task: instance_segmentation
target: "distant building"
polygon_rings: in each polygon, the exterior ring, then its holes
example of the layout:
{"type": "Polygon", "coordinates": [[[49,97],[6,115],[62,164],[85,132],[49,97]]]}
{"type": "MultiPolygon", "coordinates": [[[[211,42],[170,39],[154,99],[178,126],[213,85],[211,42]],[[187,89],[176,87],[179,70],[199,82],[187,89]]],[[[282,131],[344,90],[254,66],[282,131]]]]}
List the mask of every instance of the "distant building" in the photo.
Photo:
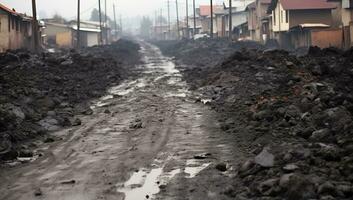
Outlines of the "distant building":
{"type": "Polygon", "coordinates": [[[326,47],[333,46],[341,47],[341,38],[338,30],[328,29],[333,25],[332,14],[332,9],[336,8],[334,4],[330,3],[325,0],[272,0],[269,10],[272,15],[272,24],[273,36],[279,43],[283,47],[288,48],[292,48],[312,46],[326,47]]]}
{"type": "MultiPolygon", "coordinates": [[[[46,41],[47,45],[52,46],[56,46],[62,48],[72,48],[76,46],[77,42],[77,22],[73,20],[67,23],[66,22],[62,23],[57,23],[50,20],[45,20],[46,27],[45,29],[46,41]]],[[[98,22],[85,21],[81,21],[80,26],[80,45],[83,47],[89,47],[100,44],[100,38],[101,32],[100,27],[98,22]]],[[[110,27],[103,25],[102,30],[103,40],[103,44],[108,44],[111,39],[110,27]]]]}
{"type": "Polygon", "coordinates": [[[353,46],[353,1],[351,0],[329,0],[327,1],[333,3],[336,7],[336,8],[332,10],[332,16],[333,20],[332,25],[334,27],[341,28],[343,31],[343,48],[347,49],[353,46]]]}
{"type": "Polygon", "coordinates": [[[34,41],[32,30],[32,18],[25,15],[26,14],[21,14],[17,12],[13,9],[10,9],[0,3],[0,53],[10,49],[18,49],[23,48],[30,49],[33,47],[34,41]]]}

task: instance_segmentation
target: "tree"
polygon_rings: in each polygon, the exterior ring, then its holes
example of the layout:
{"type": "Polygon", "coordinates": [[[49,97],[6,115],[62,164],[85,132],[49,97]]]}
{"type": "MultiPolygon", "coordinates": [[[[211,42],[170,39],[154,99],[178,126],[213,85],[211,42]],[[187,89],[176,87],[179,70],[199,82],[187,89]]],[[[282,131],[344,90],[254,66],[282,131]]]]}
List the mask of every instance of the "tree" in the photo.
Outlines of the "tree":
{"type": "Polygon", "coordinates": [[[150,18],[148,17],[143,17],[141,21],[140,29],[140,33],[142,37],[147,38],[147,39],[150,38],[151,33],[151,29],[153,24],[150,18]]]}
{"type": "Polygon", "coordinates": [[[60,15],[61,14],[55,13],[52,18],[53,21],[61,23],[66,23],[66,22],[65,18],[60,15]]]}

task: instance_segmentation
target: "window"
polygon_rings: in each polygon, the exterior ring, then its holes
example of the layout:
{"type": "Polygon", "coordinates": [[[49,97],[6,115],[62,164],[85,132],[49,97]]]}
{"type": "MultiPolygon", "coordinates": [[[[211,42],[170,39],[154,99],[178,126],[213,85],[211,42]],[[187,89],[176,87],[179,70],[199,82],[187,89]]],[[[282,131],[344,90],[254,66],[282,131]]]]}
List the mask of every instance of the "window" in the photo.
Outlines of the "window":
{"type": "Polygon", "coordinates": [[[290,22],[289,21],[289,12],[290,11],[286,10],[286,23],[290,22]]]}
{"type": "Polygon", "coordinates": [[[273,11],[273,24],[276,25],[276,13],[277,12],[273,11]]]}

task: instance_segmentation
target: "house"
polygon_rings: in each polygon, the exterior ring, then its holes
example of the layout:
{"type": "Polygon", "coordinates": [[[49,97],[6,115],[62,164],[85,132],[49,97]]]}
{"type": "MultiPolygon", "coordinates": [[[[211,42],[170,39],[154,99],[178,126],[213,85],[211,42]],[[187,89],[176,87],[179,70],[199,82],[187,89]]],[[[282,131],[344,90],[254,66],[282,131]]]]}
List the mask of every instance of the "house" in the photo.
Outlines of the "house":
{"type": "MultiPolygon", "coordinates": [[[[62,23],[58,22],[53,22],[53,20],[46,20],[45,24],[46,24],[45,32],[46,38],[46,44],[50,46],[54,46],[62,48],[72,48],[76,46],[77,42],[77,21],[74,20],[67,23],[65,22],[62,23]]],[[[101,31],[100,28],[99,23],[95,22],[85,21],[81,21],[80,26],[80,45],[83,47],[89,47],[100,44],[100,35],[101,31]]],[[[108,36],[109,37],[110,33],[108,36]]]]}
{"type": "MultiPolygon", "coordinates": [[[[198,8],[199,13],[201,25],[201,33],[203,33],[210,34],[211,32],[211,6],[209,5],[200,5],[199,10],[198,8]]],[[[223,10],[223,6],[221,5],[213,5],[213,27],[213,34],[216,35],[217,33],[217,21],[216,17],[214,13],[217,13],[222,11],[223,10]]]]}
{"type": "Polygon", "coordinates": [[[335,5],[325,0],[272,0],[268,10],[272,15],[272,23],[273,37],[278,40],[281,47],[288,48],[295,48],[303,46],[308,46],[315,45],[321,47],[338,46],[341,44],[337,44],[338,39],[331,37],[337,37],[337,30],[326,30],[333,24],[332,15],[332,11],[335,7],[335,5]],[[331,36],[323,40],[320,39],[324,36],[331,36]]]}
{"type": "Polygon", "coordinates": [[[72,29],[69,25],[53,22],[46,21],[45,24],[44,34],[46,35],[46,45],[52,46],[56,46],[62,48],[72,48],[73,46],[73,34],[72,29]]]}
{"type": "Polygon", "coordinates": [[[32,31],[32,25],[33,21],[31,17],[26,16],[25,14],[21,14],[17,12],[13,9],[8,8],[0,3],[0,53],[10,49],[18,49],[23,48],[32,49],[34,42],[32,31]]]}
{"type": "MultiPolygon", "coordinates": [[[[232,3],[232,29],[234,33],[235,29],[240,30],[244,28],[249,26],[244,26],[244,22],[245,23],[248,21],[247,16],[247,8],[250,4],[254,3],[254,0],[249,0],[235,1],[233,0],[232,3]]],[[[229,1],[226,0],[223,4],[224,5],[225,21],[224,19],[225,27],[224,25],[225,31],[225,36],[228,36],[229,34],[229,1]]]]}
{"type": "MultiPolygon", "coordinates": [[[[84,20],[80,21],[80,42],[81,46],[86,47],[90,47],[95,45],[99,45],[101,42],[100,40],[101,34],[102,31],[102,39],[103,44],[109,44],[111,40],[111,30],[109,26],[104,23],[102,23],[102,30],[100,28],[100,24],[99,22],[91,21],[82,21],[84,20]]],[[[70,22],[70,26],[73,30],[75,36],[73,40],[76,45],[77,25],[77,21],[73,20],[71,21],[70,22]]]]}
{"type": "Polygon", "coordinates": [[[340,28],[342,29],[343,33],[343,45],[342,43],[343,48],[347,49],[353,46],[353,1],[351,0],[329,0],[327,1],[333,3],[336,7],[336,8],[332,10],[333,23],[333,27],[340,28]]]}

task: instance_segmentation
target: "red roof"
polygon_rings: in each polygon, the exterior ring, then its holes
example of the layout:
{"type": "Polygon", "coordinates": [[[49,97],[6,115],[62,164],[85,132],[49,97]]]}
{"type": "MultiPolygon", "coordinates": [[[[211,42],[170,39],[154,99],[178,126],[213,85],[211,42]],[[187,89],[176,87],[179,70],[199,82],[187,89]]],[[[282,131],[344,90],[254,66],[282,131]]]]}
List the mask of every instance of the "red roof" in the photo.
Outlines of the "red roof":
{"type": "Polygon", "coordinates": [[[285,10],[296,10],[315,9],[333,9],[337,7],[332,3],[327,2],[327,0],[280,0],[281,4],[285,10]]]}
{"type": "Polygon", "coordinates": [[[4,10],[5,11],[14,15],[18,15],[20,14],[15,11],[7,7],[0,3],[0,9],[4,10]]]}
{"type": "MultiPolygon", "coordinates": [[[[200,5],[200,16],[210,16],[211,12],[211,6],[209,5],[200,5]]],[[[216,12],[218,11],[216,10],[220,10],[223,9],[223,6],[221,5],[213,5],[213,11],[216,12]]]]}

